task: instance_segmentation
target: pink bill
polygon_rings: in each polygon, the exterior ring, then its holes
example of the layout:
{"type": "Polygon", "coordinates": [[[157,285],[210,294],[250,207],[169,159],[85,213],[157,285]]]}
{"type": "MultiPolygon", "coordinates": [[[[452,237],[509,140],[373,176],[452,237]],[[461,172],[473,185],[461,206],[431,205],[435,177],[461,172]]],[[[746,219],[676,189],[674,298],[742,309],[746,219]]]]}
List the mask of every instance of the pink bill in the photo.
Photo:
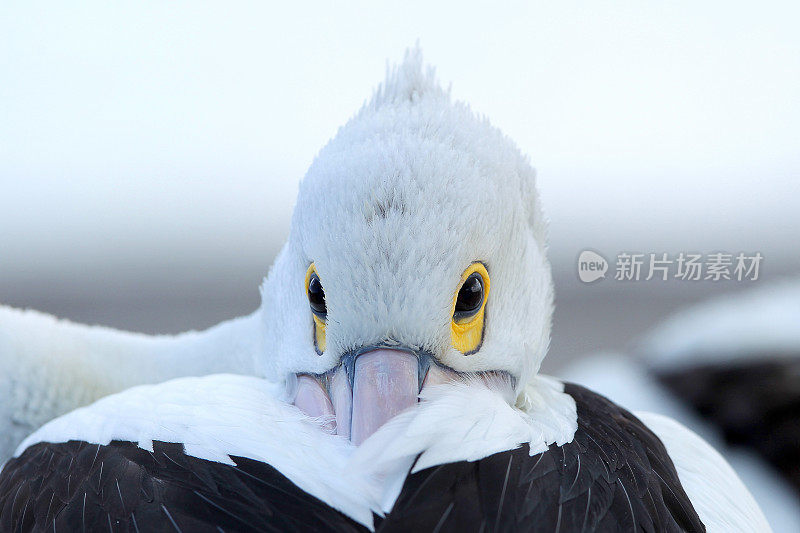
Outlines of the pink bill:
{"type": "Polygon", "coordinates": [[[297,378],[297,391],[294,402],[294,405],[311,417],[327,417],[330,419],[324,423],[324,427],[332,433],[335,431],[335,424],[333,407],[327,393],[317,379],[308,375],[299,375],[297,378]]]}
{"type": "Polygon", "coordinates": [[[404,351],[380,348],[360,355],[355,362],[352,406],[351,441],[357,446],[390,419],[417,402],[419,388],[418,375],[418,359],[414,354],[404,351]]]}

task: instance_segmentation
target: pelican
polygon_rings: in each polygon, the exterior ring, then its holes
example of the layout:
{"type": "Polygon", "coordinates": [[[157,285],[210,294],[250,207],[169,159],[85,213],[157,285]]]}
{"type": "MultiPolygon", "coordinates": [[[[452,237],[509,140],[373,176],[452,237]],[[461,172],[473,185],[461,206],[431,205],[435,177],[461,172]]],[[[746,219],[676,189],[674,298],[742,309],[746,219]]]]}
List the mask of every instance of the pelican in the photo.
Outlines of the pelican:
{"type": "Polygon", "coordinates": [[[539,374],[549,343],[554,288],[546,255],[546,223],[530,163],[510,139],[440,86],[432,68],[423,66],[420,50],[412,50],[318,155],[302,180],[288,238],[261,288],[262,304],[257,314],[204,334],[154,342],[174,343],[164,372],[150,368],[161,359],[146,359],[140,375],[118,376],[104,364],[100,399],[50,421],[24,439],[0,473],[0,530],[220,531],[769,531],[763,514],[733,470],[713,448],[677,422],[659,415],[630,412],[586,388],[539,374]],[[131,380],[157,382],[127,387],[131,380]]]}

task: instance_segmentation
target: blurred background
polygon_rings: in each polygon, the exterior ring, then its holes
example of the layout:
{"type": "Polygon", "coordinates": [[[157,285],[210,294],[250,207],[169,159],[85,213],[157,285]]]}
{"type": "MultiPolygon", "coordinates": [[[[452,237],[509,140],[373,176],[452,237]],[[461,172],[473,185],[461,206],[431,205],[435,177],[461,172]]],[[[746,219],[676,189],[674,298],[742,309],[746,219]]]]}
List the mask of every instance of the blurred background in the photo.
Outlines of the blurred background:
{"type": "Polygon", "coordinates": [[[387,60],[397,61],[416,40],[456,99],[464,100],[512,137],[534,162],[551,225],[551,256],[557,287],[557,306],[551,353],[544,368],[551,372],[587,351],[622,348],[674,310],[703,299],[756,286],[800,271],[800,32],[800,7],[795,2],[506,2],[460,2],[458,9],[424,2],[272,5],[262,2],[195,2],[67,3],[4,2],[0,7],[0,303],[42,310],[69,319],[152,333],[170,333],[207,327],[223,319],[251,312],[259,305],[258,286],[286,236],[298,182],[318,150],[359,107],[383,77],[387,60]],[[614,281],[613,260],[619,252],[760,252],[764,257],[758,282],[614,281]],[[589,247],[613,262],[608,278],[586,285],[576,277],[576,256],[589,247]]]}

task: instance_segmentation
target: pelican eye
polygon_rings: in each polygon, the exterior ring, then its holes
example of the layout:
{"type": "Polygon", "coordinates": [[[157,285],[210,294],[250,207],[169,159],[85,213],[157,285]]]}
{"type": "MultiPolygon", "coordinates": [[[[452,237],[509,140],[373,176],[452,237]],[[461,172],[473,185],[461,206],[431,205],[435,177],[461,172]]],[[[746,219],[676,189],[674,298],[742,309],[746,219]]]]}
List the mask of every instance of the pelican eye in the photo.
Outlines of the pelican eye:
{"type": "Polygon", "coordinates": [[[455,293],[452,306],[451,335],[451,341],[454,348],[465,355],[469,355],[478,351],[482,345],[486,319],[486,308],[490,285],[489,275],[485,265],[480,262],[474,262],[462,273],[460,285],[455,293]]]}
{"type": "Polygon", "coordinates": [[[310,308],[315,315],[323,319],[326,317],[327,309],[325,299],[325,294],[320,280],[316,272],[313,272],[310,277],[307,291],[310,308]]]}
{"type": "Polygon", "coordinates": [[[316,352],[321,355],[326,350],[326,344],[327,308],[324,289],[313,262],[307,269],[305,280],[305,288],[313,320],[313,341],[316,352]]]}
{"type": "Polygon", "coordinates": [[[461,320],[471,317],[480,310],[484,298],[483,279],[481,275],[477,272],[473,272],[462,285],[457,295],[454,312],[454,319],[461,320]]]}

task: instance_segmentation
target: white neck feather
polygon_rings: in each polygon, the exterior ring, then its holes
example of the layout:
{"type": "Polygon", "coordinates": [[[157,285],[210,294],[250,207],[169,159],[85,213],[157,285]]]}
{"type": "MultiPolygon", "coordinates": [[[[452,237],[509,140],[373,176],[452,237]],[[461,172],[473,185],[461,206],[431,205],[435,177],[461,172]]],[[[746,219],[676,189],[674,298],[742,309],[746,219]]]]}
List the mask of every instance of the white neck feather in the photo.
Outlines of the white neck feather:
{"type": "Polygon", "coordinates": [[[8,456],[19,441],[48,420],[103,397],[135,385],[159,382],[177,377],[225,372],[250,374],[254,372],[254,357],[261,350],[262,340],[259,325],[259,312],[222,323],[202,332],[188,332],[173,336],[152,336],[116,330],[110,328],[77,324],[35,311],[26,311],[0,306],[0,399],[0,463],[8,456]]]}

